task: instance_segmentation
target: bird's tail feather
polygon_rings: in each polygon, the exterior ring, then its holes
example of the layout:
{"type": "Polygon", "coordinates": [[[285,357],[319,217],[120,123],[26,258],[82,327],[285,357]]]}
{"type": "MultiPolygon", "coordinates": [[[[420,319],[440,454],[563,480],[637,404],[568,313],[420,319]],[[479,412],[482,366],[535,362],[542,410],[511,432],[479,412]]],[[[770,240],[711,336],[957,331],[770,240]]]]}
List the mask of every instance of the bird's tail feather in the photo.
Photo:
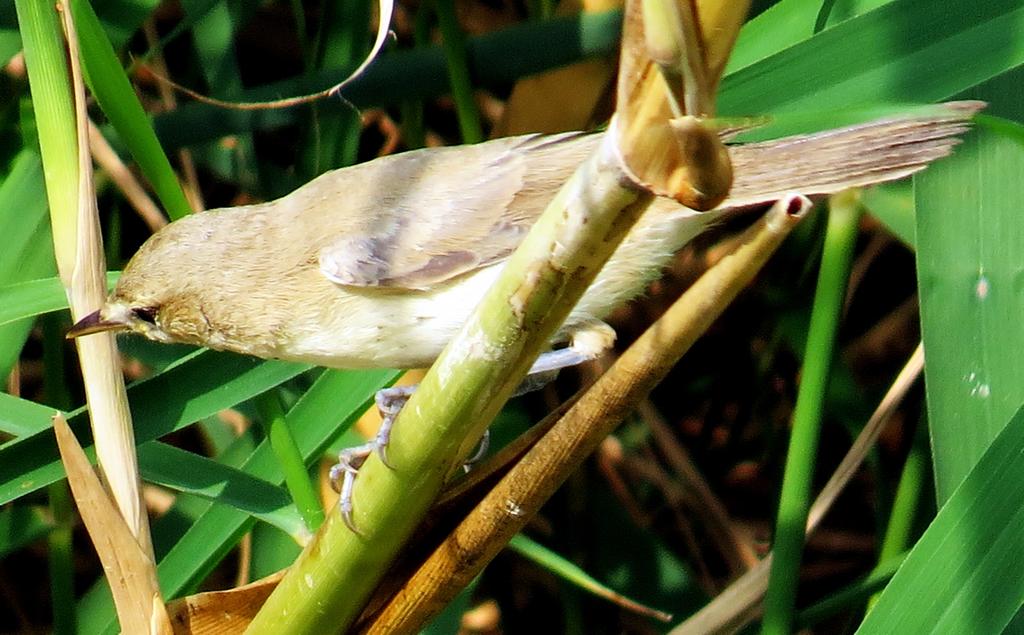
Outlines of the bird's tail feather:
{"type": "Polygon", "coordinates": [[[720,207],[727,208],[745,207],[777,200],[790,191],[810,196],[830,194],[853,187],[866,186],[906,177],[925,168],[928,164],[949,154],[959,142],[959,135],[968,128],[970,118],[985,106],[983,102],[961,101],[943,104],[922,113],[891,117],[829,131],[730,147],[735,177],[728,199],[720,207]]]}

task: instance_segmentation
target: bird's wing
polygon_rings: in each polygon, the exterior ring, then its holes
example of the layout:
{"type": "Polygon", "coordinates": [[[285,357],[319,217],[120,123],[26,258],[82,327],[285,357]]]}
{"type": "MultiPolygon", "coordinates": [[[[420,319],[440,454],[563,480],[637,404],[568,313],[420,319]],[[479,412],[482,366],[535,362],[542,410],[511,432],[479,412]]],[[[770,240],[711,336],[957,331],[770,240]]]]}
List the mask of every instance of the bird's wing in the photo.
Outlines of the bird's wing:
{"type": "MultiPolygon", "coordinates": [[[[388,180],[359,189],[372,199],[350,203],[344,222],[320,254],[320,270],[331,280],[342,285],[424,289],[507,257],[518,245],[553,195],[601,139],[597,134],[569,133],[551,136],[532,135],[500,139],[476,145],[416,151],[376,160],[392,162],[386,169],[367,170],[374,162],[324,175],[317,180],[335,179],[317,194],[347,198],[343,184],[362,177],[388,180]]],[[[971,116],[984,105],[979,102],[950,102],[918,114],[900,115],[818,133],[729,147],[735,177],[729,196],[719,209],[746,207],[777,200],[791,191],[813,196],[894,180],[913,174],[952,150],[971,116]]],[[[674,204],[667,200],[658,209],[674,204]]],[[[306,204],[297,196],[295,204],[306,204]]]]}
{"type": "MultiPolygon", "coordinates": [[[[320,270],[331,280],[341,285],[423,289],[505,258],[516,248],[555,191],[572,173],[598,139],[596,135],[571,133],[552,136],[532,135],[500,139],[476,145],[416,151],[379,159],[391,163],[373,170],[361,165],[344,171],[344,181],[377,175],[385,181],[363,188],[373,198],[361,204],[350,202],[346,223],[320,253],[320,270]]],[[[347,192],[333,188],[341,199],[347,192]]]]}

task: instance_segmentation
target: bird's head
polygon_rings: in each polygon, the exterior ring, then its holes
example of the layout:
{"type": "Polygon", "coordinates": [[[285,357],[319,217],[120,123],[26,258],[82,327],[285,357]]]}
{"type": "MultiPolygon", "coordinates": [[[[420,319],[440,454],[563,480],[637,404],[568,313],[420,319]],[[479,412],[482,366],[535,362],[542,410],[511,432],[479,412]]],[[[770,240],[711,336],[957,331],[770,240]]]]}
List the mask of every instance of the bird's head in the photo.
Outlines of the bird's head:
{"type": "Polygon", "coordinates": [[[210,324],[203,312],[203,277],[200,262],[207,262],[199,252],[210,249],[203,239],[203,226],[190,217],[169,225],[151,237],[127,264],[113,291],[100,309],[80,319],[67,333],[68,339],[103,331],[130,331],[157,341],[205,344],[210,337],[210,324]]]}

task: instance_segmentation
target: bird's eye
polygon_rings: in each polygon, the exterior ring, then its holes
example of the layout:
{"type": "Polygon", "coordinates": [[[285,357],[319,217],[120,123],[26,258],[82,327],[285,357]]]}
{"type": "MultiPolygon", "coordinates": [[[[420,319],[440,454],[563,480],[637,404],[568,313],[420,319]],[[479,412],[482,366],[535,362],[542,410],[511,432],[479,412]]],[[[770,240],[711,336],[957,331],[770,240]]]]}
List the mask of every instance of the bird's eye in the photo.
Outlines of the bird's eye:
{"type": "Polygon", "coordinates": [[[157,310],[155,307],[142,307],[133,309],[133,314],[139,319],[150,324],[155,324],[156,320],[157,310]]]}

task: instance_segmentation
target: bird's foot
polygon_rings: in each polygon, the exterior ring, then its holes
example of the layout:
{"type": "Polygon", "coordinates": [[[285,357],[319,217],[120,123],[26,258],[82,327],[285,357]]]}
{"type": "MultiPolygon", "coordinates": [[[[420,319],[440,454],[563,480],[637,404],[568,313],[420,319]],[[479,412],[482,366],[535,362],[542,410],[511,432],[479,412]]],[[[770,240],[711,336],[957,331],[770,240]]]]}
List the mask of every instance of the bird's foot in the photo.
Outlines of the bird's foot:
{"type": "Polygon", "coordinates": [[[329,479],[332,486],[339,494],[339,508],[344,522],[354,533],[359,533],[352,518],[353,509],[352,492],[356,473],[371,453],[376,452],[386,466],[391,467],[387,455],[387,449],[394,421],[403,406],[416,389],[416,385],[395,386],[377,391],[375,401],[382,418],[381,424],[373,440],[361,445],[345,449],[339,453],[338,462],[329,472],[329,479]]]}
{"type": "MultiPolygon", "coordinates": [[[[383,420],[374,439],[362,445],[346,449],[339,453],[339,463],[331,468],[329,478],[333,488],[340,493],[338,507],[345,523],[354,533],[359,533],[353,520],[352,492],[356,474],[370,454],[376,452],[385,466],[392,467],[386,452],[394,421],[401,409],[416,390],[417,385],[391,387],[377,392],[375,401],[383,420]]],[[[596,322],[576,332],[569,347],[544,353],[540,356],[516,391],[513,396],[519,396],[539,389],[554,379],[560,369],[591,360],[610,348],[614,342],[615,334],[611,327],[601,322],[596,322]]],[[[485,455],[489,446],[489,430],[482,438],[476,452],[462,466],[467,470],[485,455]]]]}

